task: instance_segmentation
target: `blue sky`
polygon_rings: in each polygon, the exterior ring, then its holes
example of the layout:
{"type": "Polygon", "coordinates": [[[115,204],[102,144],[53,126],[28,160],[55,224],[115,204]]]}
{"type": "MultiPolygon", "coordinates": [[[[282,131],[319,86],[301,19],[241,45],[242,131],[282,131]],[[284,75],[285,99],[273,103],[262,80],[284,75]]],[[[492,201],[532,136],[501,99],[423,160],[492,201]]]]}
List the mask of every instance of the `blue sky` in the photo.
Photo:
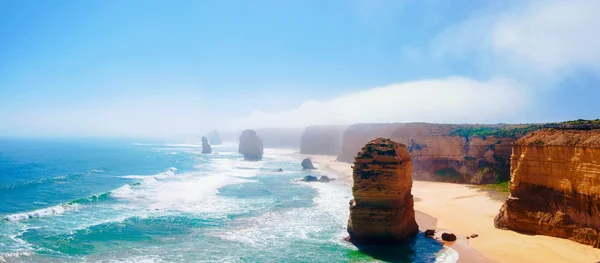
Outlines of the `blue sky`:
{"type": "Polygon", "coordinates": [[[156,136],[193,134],[216,128],[304,127],[311,124],[414,121],[474,123],[555,121],[580,118],[600,118],[599,96],[600,38],[596,31],[600,26],[600,2],[592,0],[492,1],[375,0],[287,1],[73,1],[8,1],[0,1],[0,135],[156,136]]]}

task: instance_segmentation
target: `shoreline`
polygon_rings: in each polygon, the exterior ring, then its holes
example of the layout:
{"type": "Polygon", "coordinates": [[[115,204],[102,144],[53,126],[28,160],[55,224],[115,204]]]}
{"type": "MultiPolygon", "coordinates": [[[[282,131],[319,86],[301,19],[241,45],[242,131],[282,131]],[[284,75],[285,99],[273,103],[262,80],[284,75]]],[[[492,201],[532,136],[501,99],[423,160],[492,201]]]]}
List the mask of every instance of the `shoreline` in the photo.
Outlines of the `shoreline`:
{"type": "MultiPolygon", "coordinates": [[[[579,263],[591,263],[600,261],[600,249],[565,239],[539,235],[529,235],[495,228],[493,221],[504,201],[491,197],[497,193],[475,188],[471,185],[421,181],[413,181],[412,193],[415,197],[415,209],[417,214],[422,213],[420,218],[431,217],[427,221],[433,220],[437,231],[447,230],[457,235],[458,241],[446,245],[458,252],[460,256],[458,262],[503,262],[510,263],[517,262],[564,263],[568,262],[579,263]],[[464,238],[476,233],[480,236],[471,240],[464,238]]],[[[352,172],[351,163],[336,162],[336,156],[320,155],[300,155],[309,158],[321,169],[335,173],[338,180],[351,187],[352,183],[352,172]]]]}

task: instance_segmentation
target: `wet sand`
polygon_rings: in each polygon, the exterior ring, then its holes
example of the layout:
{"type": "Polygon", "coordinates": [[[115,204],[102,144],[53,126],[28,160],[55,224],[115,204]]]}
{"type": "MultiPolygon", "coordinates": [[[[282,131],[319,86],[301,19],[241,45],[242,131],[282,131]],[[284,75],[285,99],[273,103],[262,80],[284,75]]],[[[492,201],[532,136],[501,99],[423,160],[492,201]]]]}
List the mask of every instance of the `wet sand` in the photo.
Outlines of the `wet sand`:
{"type": "MultiPolygon", "coordinates": [[[[493,221],[503,202],[498,193],[482,190],[469,185],[418,181],[414,181],[412,191],[415,198],[415,210],[420,211],[417,215],[418,223],[426,225],[434,224],[437,229],[446,229],[456,234],[460,238],[455,242],[447,245],[459,252],[460,256],[459,262],[496,262],[519,263],[523,262],[558,263],[592,263],[600,261],[600,249],[563,239],[545,236],[520,234],[513,231],[499,230],[494,227],[493,221]],[[472,239],[465,239],[472,234],[478,234],[479,237],[472,239]]],[[[318,168],[332,171],[341,180],[350,186],[352,185],[352,173],[351,164],[335,161],[336,156],[310,155],[313,162],[317,164],[318,168]]]]}

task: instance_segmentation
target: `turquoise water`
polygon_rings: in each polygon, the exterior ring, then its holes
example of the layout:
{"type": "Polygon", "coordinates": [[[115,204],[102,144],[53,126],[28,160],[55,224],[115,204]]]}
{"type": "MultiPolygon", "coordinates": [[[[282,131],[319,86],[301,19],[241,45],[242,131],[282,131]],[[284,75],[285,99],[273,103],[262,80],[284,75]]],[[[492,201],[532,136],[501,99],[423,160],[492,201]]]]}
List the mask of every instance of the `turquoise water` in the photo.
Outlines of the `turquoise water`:
{"type": "Polygon", "coordinates": [[[434,262],[438,261],[455,262],[453,253],[441,253],[442,245],[435,240],[419,237],[408,245],[386,248],[369,248],[360,250],[344,241],[350,191],[349,187],[340,182],[310,184],[294,182],[295,178],[327,172],[302,171],[294,151],[266,149],[263,162],[244,162],[233,145],[212,146],[216,154],[202,155],[199,145],[192,144],[143,143],[125,140],[0,139],[0,258],[1,262],[364,262],[381,260],[400,262],[434,262]],[[282,167],[283,173],[271,172],[282,167]]]}

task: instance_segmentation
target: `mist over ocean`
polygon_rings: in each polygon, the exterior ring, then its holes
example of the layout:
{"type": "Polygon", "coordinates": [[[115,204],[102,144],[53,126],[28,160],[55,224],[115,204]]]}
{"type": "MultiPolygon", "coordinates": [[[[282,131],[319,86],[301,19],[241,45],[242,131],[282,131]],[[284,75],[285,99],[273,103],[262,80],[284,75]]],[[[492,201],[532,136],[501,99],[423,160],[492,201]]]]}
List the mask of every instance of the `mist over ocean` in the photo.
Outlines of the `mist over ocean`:
{"type": "Polygon", "coordinates": [[[348,201],[351,197],[351,188],[341,182],[303,184],[293,180],[308,175],[333,175],[325,171],[302,171],[295,150],[266,149],[263,162],[244,162],[235,144],[213,146],[213,154],[201,154],[200,145],[153,143],[126,140],[4,139],[0,143],[0,262],[321,262],[360,262],[375,261],[379,258],[401,262],[454,262],[457,255],[443,250],[439,242],[419,236],[412,244],[403,247],[364,253],[345,241],[348,212],[348,201]],[[280,168],[285,172],[272,172],[280,168]]]}

